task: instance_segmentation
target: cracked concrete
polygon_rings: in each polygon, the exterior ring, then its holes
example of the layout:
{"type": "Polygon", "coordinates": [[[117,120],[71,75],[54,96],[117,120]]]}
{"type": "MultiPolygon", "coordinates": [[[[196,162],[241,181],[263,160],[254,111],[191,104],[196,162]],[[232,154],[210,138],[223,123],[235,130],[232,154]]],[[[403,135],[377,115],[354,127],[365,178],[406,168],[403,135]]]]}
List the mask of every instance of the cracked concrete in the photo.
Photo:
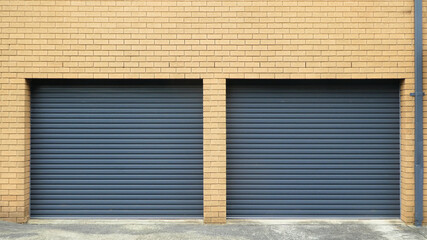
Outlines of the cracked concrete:
{"type": "Polygon", "coordinates": [[[277,239],[296,240],[344,240],[348,239],[355,240],[427,240],[427,227],[418,228],[406,225],[399,221],[393,220],[250,220],[229,220],[227,225],[205,225],[199,220],[168,221],[150,220],[31,220],[29,224],[17,224],[0,221],[0,239],[34,240],[57,239],[65,240],[72,239],[96,240],[101,239],[105,240],[130,239],[134,240],[177,239],[218,240],[224,239],[243,240],[277,239]]]}

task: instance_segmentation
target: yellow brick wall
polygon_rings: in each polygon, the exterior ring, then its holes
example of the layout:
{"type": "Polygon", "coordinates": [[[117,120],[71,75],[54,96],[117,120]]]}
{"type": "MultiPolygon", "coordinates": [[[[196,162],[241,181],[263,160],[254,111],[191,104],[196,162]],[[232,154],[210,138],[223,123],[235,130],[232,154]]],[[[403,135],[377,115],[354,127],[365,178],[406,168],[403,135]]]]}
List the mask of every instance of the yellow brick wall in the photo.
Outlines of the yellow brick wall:
{"type": "Polygon", "coordinates": [[[28,218],[29,200],[29,92],[26,79],[35,78],[199,78],[204,80],[204,173],[205,223],[225,223],[225,157],[225,82],[227,78],[324,79],[399,78],[404,79],[401,89],[402,122],[401,133],[402,219],[409,224],[414,221],[413,158],[414,114],[414,100],[408,95],[414,89],[413,32],[413,0],[247,0],[168,0],[134,1],[130,0],[32,1],[0,0],[0,167],[0,218],[10,221],[25,222],[28,218]]]}

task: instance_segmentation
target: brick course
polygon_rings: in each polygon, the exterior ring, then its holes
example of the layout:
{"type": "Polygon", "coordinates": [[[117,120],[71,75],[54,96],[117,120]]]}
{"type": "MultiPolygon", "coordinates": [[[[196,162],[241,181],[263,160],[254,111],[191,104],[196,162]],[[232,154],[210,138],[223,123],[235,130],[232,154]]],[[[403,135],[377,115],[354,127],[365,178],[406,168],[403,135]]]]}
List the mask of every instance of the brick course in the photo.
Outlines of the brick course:
{"type": "MultiPolygon", "coordinates": [[[[401,92],[401,219],[410,224],[414,222],[414,188],[413,184],[414,134],[414,99],[408,95],[414,90],[414,41],[413,0],[357,0],[353,1],[341,0],[181,0],[133,1],[129,0],[33,1],[0,1],[0,219],[16,222],[26,222],[29,217],[29,166],[30,158],[29,93],[28,80],[34,78],[55,78],[70,79],[93,78],[142,78],[195,78],[204,79],[204,171],[205,223],[224,223],[226,206],[225,129],[225,81],[229,78],[314,79],[332,79],[402,78],[401,92]]],[[[427,203],[424,212],[427,219],[427,203]]],[[[427,179],[425,189],[427,200],[427,179]]]]}

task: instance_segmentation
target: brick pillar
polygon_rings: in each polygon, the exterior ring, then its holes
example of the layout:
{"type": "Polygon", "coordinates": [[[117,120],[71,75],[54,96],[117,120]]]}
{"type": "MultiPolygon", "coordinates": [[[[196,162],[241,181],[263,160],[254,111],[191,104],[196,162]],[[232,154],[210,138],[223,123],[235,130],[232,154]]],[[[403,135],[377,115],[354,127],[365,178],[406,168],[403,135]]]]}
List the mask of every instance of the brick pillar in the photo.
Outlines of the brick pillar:
{"type": "Polygon", "coordinates": [[[0,82],[0,138],[1,142],[0,147],[0,219],[13,222],[24,223],[29,219],[30,166],[30,97],[29,88],[24,79],[18,79],[2,78],[0,82]]]}
{"type": "Polygon", "coordinates": [[[203,163],[204,185],[204,222],[207,223],[221,224],[226,222],[226,79],[203,79],[203,163]]]}
{"type": "Polygon", "coordinates": [[[415,201],[414,180],[414,97],[410,96],[410,92],[414,92],[414,79],[405,79],[401,85],[400,97],[401,103],[401,165],[401,219],[407,224],[414,224],[414,205],[415,201]]]}

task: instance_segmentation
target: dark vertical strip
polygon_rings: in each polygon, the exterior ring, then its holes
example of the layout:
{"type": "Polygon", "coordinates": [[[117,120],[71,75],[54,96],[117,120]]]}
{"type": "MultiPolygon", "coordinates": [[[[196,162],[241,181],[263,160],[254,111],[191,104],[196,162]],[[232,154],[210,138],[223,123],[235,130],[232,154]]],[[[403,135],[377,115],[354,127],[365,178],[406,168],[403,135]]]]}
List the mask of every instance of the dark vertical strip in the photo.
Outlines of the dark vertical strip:
{"type": "Polygon", "coordinates": [[[423,216],[423,93],[423,59],[422,18],[422,0],[415,0],[415,12],[414,16],[415,26],[415,95],[415,164],[415,226],[422,226],[423,216]]]}

